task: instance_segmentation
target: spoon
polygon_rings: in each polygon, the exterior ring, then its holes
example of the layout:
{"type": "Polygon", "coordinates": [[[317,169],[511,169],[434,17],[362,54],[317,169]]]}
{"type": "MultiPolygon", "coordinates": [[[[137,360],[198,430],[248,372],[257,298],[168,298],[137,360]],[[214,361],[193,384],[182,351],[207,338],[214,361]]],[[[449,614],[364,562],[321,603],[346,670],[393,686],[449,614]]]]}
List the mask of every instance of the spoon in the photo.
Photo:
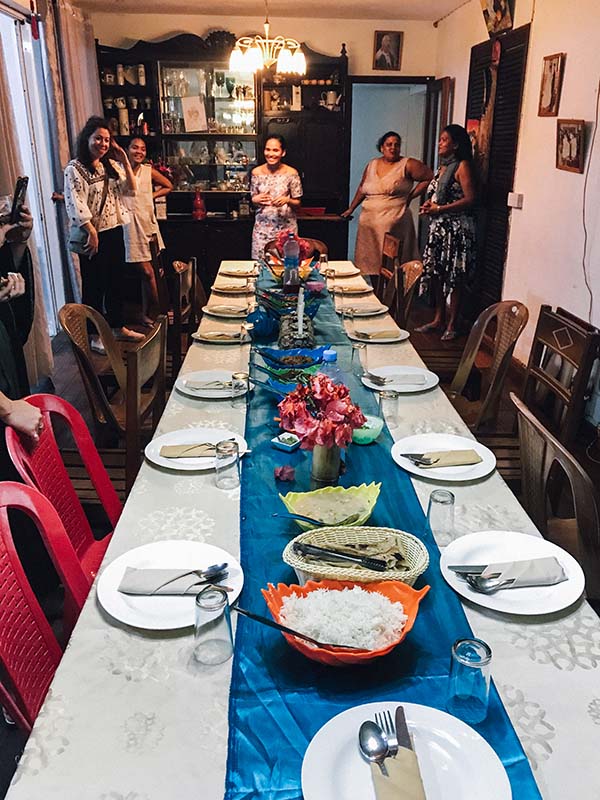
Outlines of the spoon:
{"type": "Polygon", "coordinates": [[[474,575],[468,574],[465,577],[469,585],[476,591],[487,595],[495,593],[501,589],[510,587],[514,582],[514,578],[503,580],[496,577],[483,577],[479,575],[474,575]]]}
{"type": "Polygon", "coordinates": [[[274,512],[271,516],[277,517],[293,519],[301,521],[321,527],[334,527],[347,525],[351,525],[359,519],[361,513],[355,513],[336,523],[327,523],[321,520],[314,518],[294,513],[278,513],[274,512]]]}
{"type": "Polygon", "coordinates": [[[154,589],[152,594],[156,594],[160,589],[176,580],[188,576],[196,576],[200,580],[193,582],[199,584],[200,582],[207,583],[212,583],[220,580],[228,575],[228,565],[225,561],[224,563],[211,565],[204,570],[192,570],[177,575],[164,582],[154,589]]]}
{"type": "Polygon", "coordinates": [[[371,720],[364,721],[359,730],[359,746],[363,755],[371,762],[377,763],[383,775],[389,777],[384,761],[388,753],[388,746],[386,738],[381,728],[371,720]]]}

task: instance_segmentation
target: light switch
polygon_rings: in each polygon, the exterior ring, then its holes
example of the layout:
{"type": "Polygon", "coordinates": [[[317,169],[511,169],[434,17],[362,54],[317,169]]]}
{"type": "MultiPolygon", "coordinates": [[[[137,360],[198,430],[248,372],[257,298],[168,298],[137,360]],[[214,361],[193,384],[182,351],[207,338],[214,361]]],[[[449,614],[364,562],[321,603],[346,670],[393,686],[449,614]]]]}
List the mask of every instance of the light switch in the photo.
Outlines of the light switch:
{"type": "Polygon", "coordinates": [[[523,205],[523,193],[509,192],[508,194],[507,203],[508,207],[522,209],[523,205]]]}

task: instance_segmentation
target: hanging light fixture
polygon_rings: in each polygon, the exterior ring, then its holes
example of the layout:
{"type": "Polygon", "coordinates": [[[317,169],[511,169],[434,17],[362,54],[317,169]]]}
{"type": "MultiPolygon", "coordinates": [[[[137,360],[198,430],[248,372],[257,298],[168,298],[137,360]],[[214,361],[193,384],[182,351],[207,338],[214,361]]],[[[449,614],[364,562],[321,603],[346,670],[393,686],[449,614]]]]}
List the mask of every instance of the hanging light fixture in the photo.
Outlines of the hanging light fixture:
{"type": "Polygon", "coordinates": [[[266,17],[264,25],[264,37],[257,35],[253,37],[242,37],[238,39],[231,54],[229,66],[231,71],[256,71],[276,65],[276,72],[283,73],[306,74],[306,61],[300,45],[297,40],[281,36],[269,37],[270,26],[268,16],[268,7],[267,0],[265,0],[266,17]]]}

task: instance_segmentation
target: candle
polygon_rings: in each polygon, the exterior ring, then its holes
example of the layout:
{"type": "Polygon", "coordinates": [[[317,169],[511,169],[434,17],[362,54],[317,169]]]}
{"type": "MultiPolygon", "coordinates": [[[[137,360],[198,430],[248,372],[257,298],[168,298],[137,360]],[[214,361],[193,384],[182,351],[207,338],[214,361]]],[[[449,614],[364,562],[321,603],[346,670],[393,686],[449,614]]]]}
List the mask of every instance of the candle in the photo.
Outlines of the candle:
{"type": "Polygon", "coordinates": [[[297,314],[298,324],[298,335],[301,336],[303,335],[303,327],[304,305],[304,288],[300,287],[298,294],[297,314]]]}

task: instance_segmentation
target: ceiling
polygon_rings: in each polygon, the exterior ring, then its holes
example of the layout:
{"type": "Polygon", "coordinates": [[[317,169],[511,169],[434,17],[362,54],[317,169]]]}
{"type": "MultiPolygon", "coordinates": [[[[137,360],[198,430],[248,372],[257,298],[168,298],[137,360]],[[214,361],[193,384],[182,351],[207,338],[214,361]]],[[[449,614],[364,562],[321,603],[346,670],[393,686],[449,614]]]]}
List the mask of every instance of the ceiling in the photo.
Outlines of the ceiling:
{"type": "MultiPolygon", "coordinates": [[[[464,4],[465,0],[394,0],[347,0],[325,3],[321,0],[302,0],[293,4],[287,0],[270,0],[269,5],[269,15],[273,22],[280,18],[314,18],[394,20],[405,19],[435,21],[464,4]]],[[[101,13],[129,13],[176,14],[238,16],[253,16],[264,17],[265,7],[263,0],[206,0],[201,3],[195,0],[133,0],[80,0],[77,4],[89,10],[101,13]]]]}

